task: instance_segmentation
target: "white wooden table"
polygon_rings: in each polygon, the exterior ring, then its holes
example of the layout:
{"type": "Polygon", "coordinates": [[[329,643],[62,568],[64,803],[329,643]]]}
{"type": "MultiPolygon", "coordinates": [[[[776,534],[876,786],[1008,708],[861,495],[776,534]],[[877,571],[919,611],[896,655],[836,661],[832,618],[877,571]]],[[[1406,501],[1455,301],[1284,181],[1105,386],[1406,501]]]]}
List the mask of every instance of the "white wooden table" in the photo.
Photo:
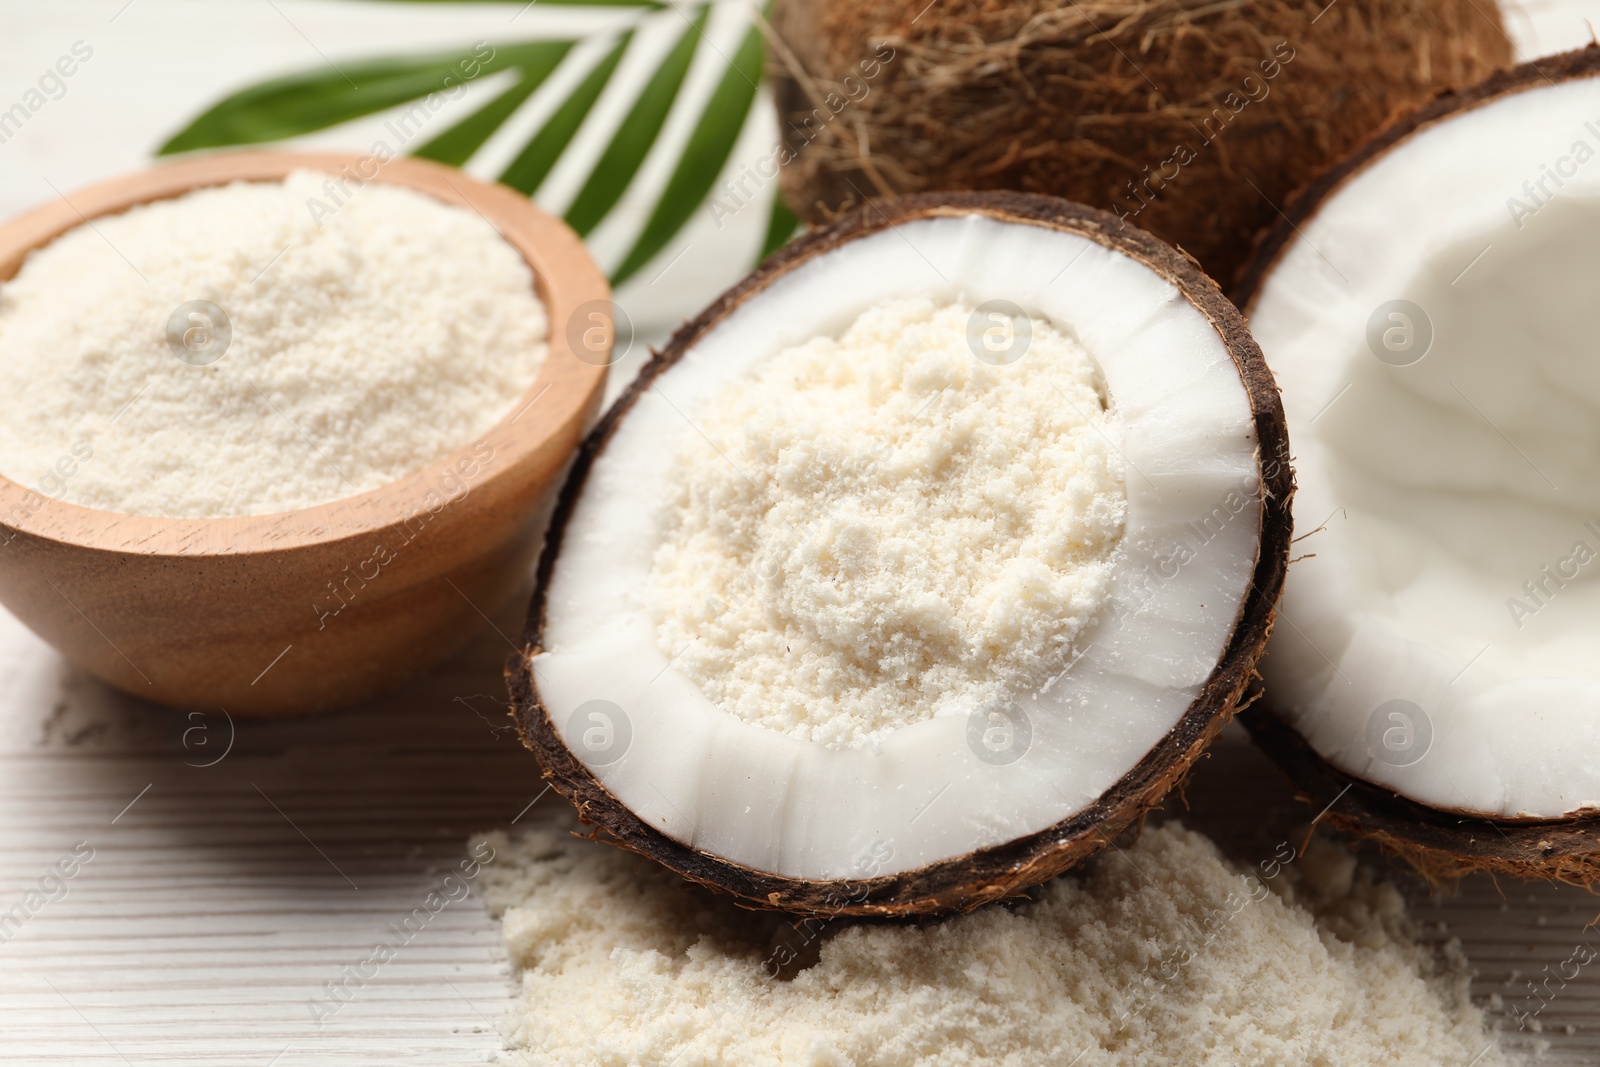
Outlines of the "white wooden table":
{"type": "Polygon", "coordinates": [[[442,908],[391,961],[320,1027],[310,1005],[393,933],[463,856],[469,833],[512,823],[539,792],[535,767],[506,727],[499,674],[507,644],[490,629],[444,669],[395,698],[351,713],[290,721],[237,721],[234,738],[223,715],[192,718],[114,694],[79,675],[8,617],[0,621],[0,688],[6,695],[0,747],[0,908],[9,908],[80,840],[93,848],[93,858],[0,949],[0,1062],[98,1064],[481,1063],[499,1044],[493,1025],[507,1004],[507,970],[498,935],[476,895],[442,908]]]}
{"type": "MultiPolygon", "coordinates": [[[[553,798],[540,799],[535,765],[506,727],[499,670],[526,601],[521,597],[442,669],[378,703],[342,714],[286,721],[196,719],[119,696],[71,669],[8,615],[0,611],[0,912],[32,900],[41,906],[0,945],[0,1063],[277,1065],[484,1063],[501,1045],[494,1026],[509,1003],[510,979],[499,936],[476,894],[446,907],[319,1027],[311,1005],[420,905],[462,855],[470,833],[540,818],[553,798]],[[80,841],[94,851],[56,900],[27,896],[80,841]]],[[[327,55],[334,59],[529,34],[593,14],[533,9],[509,24],[516,7],[267,0],[145,0],[39,4],[0,0],[0,110],[11,103],[76,39],[91,43],[96,55],[19,134],[0,146],[0,214],[9,214],[81,183],[144,164],[155,144],[222,91],[327,55]]],[[[1526,978],[1567,958],[1578,943],[1600,944],[1600,899],[1575,890],[1469,880],[1454,898],[1432,901],[1412,882],[1418,916],[1461,938],[1481,973],[1476,993],[1527,1011],[1526,978]]],[[[1246,741],[1230,733],[1194,778],[1187,819],[1251,862],[1308,817],[1246,741]]],[[[659,336],[737,277],[759,242],[764,219],[748,211],[721,229],[700,217],[670,272],[652,281],[648,270],[619,295],[646,339],[659,336]]],[[[1600,1063],[1600,966],[1590,966],[1541,1012],[1553,1064],[1600,1063]]],[[[1525,54],[1571,47],[1588,39],[1584,12],[1600,15],[1600,0],[1536,0],[1511,23],[1525,54]]],[[[602,259],[617,257],[666,173],[659,160],[646,167],[620,225],[595,236],[602,259]]],[[[308,144],[365,148],[383,115],[304,140],[308,144]]],[[[769,116],[747,129],[731,167],[756,158],[775,135],[769,116]]],[[[596,151],[621,113],[603,98],[579,154],[596,151]]],[[[541,199],[559,209],[584,170],[578,165],[556,173],[541,199]]],[[[628,377],[645,350],[641,342],[616,376],[628,377]]],[[[472,170],[491,176],[502,160],[491,154],[472,170]]]]}
{"type": "MultiPolygon", "coordinates": [[[[311,1006],[393,933],[465,854],[465,839],[474,831],[540,819],[557,801],[541,792],[533,762],[512,737],[499,706],[499,671],[508,642],[488,626],[451,664],[403,693],[355,711],[307,719],[234,722],[233,743],[223,717],[194,718],[118,696],[75,673],[11,619],[0,620],[0,690],[8,695],[0,736],[0,908],[19,902],[57,860],[85,840],[95,855],[0,951],[0,1062],[24,1064],[206,1063],[292,1067],[328,1063],[480,1063],[500,1046],[494,1027],[509,1003],[510,981],[498,935],[477,894],[446,906],[321,1026],[311,1006]]],[[[1600,914],[1600,899],[1569,888],[1504,884],[1504,899],[1487,877],[1467,881],[1455,897],[1433,899],[1399,870],[1430,936],[1458,936],[1481,973],[1474,990],[1485,1000],[1499,993],[1507,1010],[1533,1008],[1523,980],[1600,937],[1588,924],[1600,914]]],[[[1173,811],[1248,863],[1267,855],[1311,816],[1241,734],[1229,732],[1173,811]]],[[[1556,1065],[1600,1062],[1600,968],[1590,967],[1540,1013],[1556,1065]]],[[[512,611],[496,624],[512,634],[512,611]]]]}

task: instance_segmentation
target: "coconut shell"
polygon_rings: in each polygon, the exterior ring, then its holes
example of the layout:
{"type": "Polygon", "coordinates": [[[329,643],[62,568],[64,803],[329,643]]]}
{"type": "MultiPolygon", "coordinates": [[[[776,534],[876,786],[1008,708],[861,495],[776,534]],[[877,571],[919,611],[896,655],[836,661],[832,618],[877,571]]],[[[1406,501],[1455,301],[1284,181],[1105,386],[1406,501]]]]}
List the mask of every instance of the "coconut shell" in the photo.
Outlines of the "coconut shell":
{"type": "Polygon", "coordinates": [[[1600,44],[1592,43],[1582,48],[1534,60],[1496,73],[1467,88],[1441,93],[1421,106],[1396,115],[1338,163],[1327,169],[1288,200],[1276,219],[1258,234],[1250,257],[1241,268],[1231,294],[1239,307],[1249,313],[1265,281],[1302,229],[1332,196],[1381,156],[1421,131],[1511,94],[1586,78],[1600,77],[1600,44]]]}
{"type": "Polygon", "coordinates": [[[862,199],[938,189],[1014,189],[1055,194],[1113,211],[1195,256],[1213,277],[1230,283],[1259,229],[1275,221],[1285,197],[1340,158],[1398,110],[1416,105],[1441,89],[1470,84],[1511,61],[1511,48],[1492,0],[1253,0],[1222,4],[1201,0],[849,0],[777,0],[774,11],[773,76],[783,142],[779,157],[783,195],[799,216],[815,223],[862,199]]]}
{"type": "Polygon", "coordinates": [[[1484,871],[1528,880],[1553,880],[1586,887],[1600,885],[1600,816],[1559,819],[1507,819],[1430,807],[1332,766],[1263,702],[1239,718],[1253,739],[1284,771],[1300,800],[1324,812],[1319,820],[1350,836],[1372,842],[1412,865],[1434,886],[1448,886],[1468,874],[1484,871]]]}
{"type": "Polygon", "coordinates": [[[524,743],[536,755],[551,786],[575,805],[582,820],[596,828],[594,836],[656,860],[694,882],[732,895],[743,906],[804,914],[912,918],[950,914],[1018,895],[1099,851],[1182,782],[1207,745],[1247,700],[1255,668],[1270,633],[1288,559],[1293,482],[1284,417],[1275,383],[1239,312],[1191,260],[1111,214],[1048,197],[1001,192],[928,195],[866,205],[787,246],[676,333],[602,419],[579,452],[551,523],[520,651],[509,658],[506,670],[514,717],[524,743]],[[642,395],[713,327],[784,275],[842,244],[915,219],[973,213],[1076,233],[1147,265],[1177,288],[1212,324],[1230,352],[1249,396],[1262,457],[1263,495],[1259,550],[1251,589],[1241,606],[1225,653],[1188,711],[1164,738],[1108,792],[1084,811],[1038,833],[904,873],[867,879],[802,880],[752,869],[680,843],[637,817],[567,748],[538,692],[529,660],[542,649],[547,592],[570,517],[597,456],[642,395]]]}
{"type": "MultiPolygon", "coordinates": [[[[1600,887],[1600,815],[1553,819],[1514,819],[1424,805],[1337,768],[1318,754],[1293,728],[1272,711],[1270,696],[1242,719],[1254,739],[1285,771],[1303,800],[1319,808],[1332,804],[1323,820],[1352,836],[1370,840],[1415,866],[1431,883],[1447,884],[1476,871],[1600,887]]],[[[1398,116],[1335,167],[1325,172],[1284,206],[1282,217],[1259,236],[1257,247],[1242,271],[1234,298],[1248,311],[1252,308],[1264,284],[1288,248],[1328,200],[1378,158],[1421,131],[1510,94],[1600,75],[1600,46],[1591,46],[1530,62],[1496,74],[1467,89],[1442,94],[1420,107],[1398,116]]]]}

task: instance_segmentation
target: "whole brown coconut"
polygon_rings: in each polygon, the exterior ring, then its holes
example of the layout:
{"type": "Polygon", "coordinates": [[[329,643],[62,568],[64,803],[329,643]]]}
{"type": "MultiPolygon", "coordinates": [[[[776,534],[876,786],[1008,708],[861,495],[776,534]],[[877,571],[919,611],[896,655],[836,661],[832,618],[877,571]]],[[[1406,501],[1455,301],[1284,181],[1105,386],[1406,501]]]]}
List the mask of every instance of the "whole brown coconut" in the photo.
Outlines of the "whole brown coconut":
{"type": "Polygon", "coordinates": [[[1274,221],[1285,197],[1355,146],[1397,110],[1417,104],[1439,90],[1472,83],[1511,60],[1511,48],[1492,0],[1078,0],[846,0],[775,0],[773,73],[782,134],[782,188],[786,201],[802,217],[815,223],[862,199],[936,189],[1011,189],[1051,193],[1111,210],[1193,255],[1214,278],[1230,282],[1260,228],[1274,221]]]}

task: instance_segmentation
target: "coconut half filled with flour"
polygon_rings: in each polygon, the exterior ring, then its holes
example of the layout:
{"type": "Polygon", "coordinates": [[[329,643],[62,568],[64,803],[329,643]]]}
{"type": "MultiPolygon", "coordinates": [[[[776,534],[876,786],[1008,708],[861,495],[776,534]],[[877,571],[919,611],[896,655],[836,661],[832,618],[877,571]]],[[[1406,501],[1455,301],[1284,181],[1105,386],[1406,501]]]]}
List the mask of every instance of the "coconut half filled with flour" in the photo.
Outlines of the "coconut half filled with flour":
{"type": "Polygon", "coordinates": [[[1187,258],[1109,215],[1046,197],[960,193],[867,208],[792,245],[679,332],[595,431],[581,453],[548,541],[524,648],[507,669],[523,734],[555,786],[612,839],[753,905],[825,913],[910,916],[958,910],[1017,893],[1094,852],[1174,786],[1239,703],[1269,629],[1286,561],[1291,477],[1277,391],[1237,312],[1187,258]]]}
{"type": "Polygon", "coordinates": [[[1485,869],[1593,883],[1600,872],[1594,813],[1600,805],[1600,365],[1595,356],[1595,251],[1600,232],[1600,49],[1592,48],[1521,67],[1404,118],[1286,210],[1286,221],[1265,243],[1245,283],[1252,327],[1283,389],[1300,475],[1294,515],[1308,558],[1295,564],[1265,671],[1270,711],[1252,727],[1319,806],[1339,797],[1328,818],[1391,845],[1434,873],[1485,869]]]}

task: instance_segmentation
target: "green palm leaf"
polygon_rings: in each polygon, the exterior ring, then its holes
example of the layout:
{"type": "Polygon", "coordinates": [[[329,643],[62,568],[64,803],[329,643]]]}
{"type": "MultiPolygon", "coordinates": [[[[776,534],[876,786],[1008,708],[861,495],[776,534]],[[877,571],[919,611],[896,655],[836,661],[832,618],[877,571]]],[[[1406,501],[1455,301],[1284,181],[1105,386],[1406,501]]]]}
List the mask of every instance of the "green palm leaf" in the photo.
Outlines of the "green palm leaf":
{"type": "Polygon", "coordinates": [[[613,285],[619,285],[643,267],[678,233],[710,191],[743,128],[763,73],[762,37],[754,26],[748,31],[708,101],[676,167],[651,216],[629,253],[613,274],[613,285]]]}
{"type": "Polygon", "coordinates": [[[543,45],[543,55],[528,57],[528,61],[520,65],[518,78],[514,83],[475,112],[415,150],[413,154],[458,167],[472,156],[505,121],[524,103],[566,56],[571,47],[571,41],[552,41],[543,45]]]}
{"type": "MultiPolygon", "coordinates": [[[[662,9],[670,6],[660,0],[488,0],[486,1],[518,5],[524,8],[531,7],[536,3],[541,7],[564,6],[623,7],[662,9]]],[[[386,0],[389,2],[438,3],[447,2],[464,2],[481,3],[487,0],[386,0]]]]}
{"type": "Polygon", "coordinates": [[[531,196],[542,183],[576,133],[615,70],[632,38],[632,30],[622,35],[616,46],[599,62],[525,146],[500,177],[500,181],[531,196]]]}
{"type": "Polygon", "coordinates": [[[495,47],[486,45],[416,57],[386,57],[272,79],[230,95],[207,110],[157,150],[163,155],[196,149],[276,141],[319,130],[447,90],[468,80],[511,67],[541,63],[549,49],[549,42],[535,42],[495,47]]]}
{"type": "Polygon", "coordinates": [[[795,234],[799,226],[799,220],[779,195],[774,195],[767,231],[764,239],[759,258],[763,260],[787,243],[795,234]]]}
{"type": "MultiPolygon", "coordinates": [[[[513,79],[470,114],[411,150],[413,154],[457,166],[467,164],[511,117],[545,88],[554,72],[570,58],[577,40],[562,38],[475,46],[418,55],[381,57],[284,75],[250,86],[217,101],[159,148],[158,154],[285,140],[409,104],[391,123],[402,126],[401,144],[437,109],[435,94],[455,95],[458,85],[496,72],[513,71],[513,79]]],[[[502,0],[508,4],[603,8],[644,13],[626,18],[618,40],[564,97],[503,172],[499,180],[529,195],[538,190],[586,122],[630,46],[639,18],[683,18],[688,24],[637,93],[566,212],[567,222],[582,235],[594,231],[614,210],[660,139],[705,36],[714,0],[691,0],[697,10],[671,12],[662,0],[502,0]]],[[[613,284],[621,284],[661,253],[705,201],[746,124],[763,74],[762,38],[752,24],[703,105],[678,158],[643,227],[615,273],[613,284]]],[[[763,258],[792,237],[798,222],[780,200],[774,199],[762,248],[763,258]]],[[[578,40],[618,33],[614,23],[578,40]]]]}
{"type": "Polygon", "coordinates": [[[587,235],[613,208],[633,178],[657,138],[676,99],[706,25],[710,9],[702,8],[640,92],[632,109],[623,120],[566,213],[566,221],[581,235],[587,235]]]}

